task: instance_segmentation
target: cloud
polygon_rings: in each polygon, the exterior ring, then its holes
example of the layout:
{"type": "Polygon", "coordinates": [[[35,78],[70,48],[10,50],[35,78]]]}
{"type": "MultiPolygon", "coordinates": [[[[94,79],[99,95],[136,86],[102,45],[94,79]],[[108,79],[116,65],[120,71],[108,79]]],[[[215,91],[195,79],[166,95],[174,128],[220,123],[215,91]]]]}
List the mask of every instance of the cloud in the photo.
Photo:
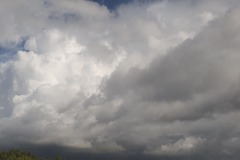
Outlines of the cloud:
{"type": "Polygon", "coordinates": [[[148,154],[159,155],[163,155],[167,154],[170,155],[185,154],[190,151],[192,150],[204,141],[200,138],[188,137],[184,139],[180,139],[176,142],[172,144],[165,144],[160,147],[161,148],[156,148],[152,151],[145,152],[148,154]]]}
{"type": "Polygon", "coordinates": [[[152,1],[148,3],[137,1],[122,6],[111,12],[105,7],[89,1],[37,1],[36,3],[24,1],[20,3],[4,2],[0,13],[7,16],[0,21],[0,112],[0,139],[2,143],[1,148],[8,143],[12,146],[27,144],[39,146],[46,145],[53,145],[74,148],[80,152],[86,151],[91,153],[118,154],[122,153],[146,156],[169,157],[175,159],[194,158],[199,157],[203,159],[226,157],[233,159],[238,157],[239,139],[239,83],[240,79],[239,32],[240,24],[238,20],[239,10],[237,1],[152,1]]]}

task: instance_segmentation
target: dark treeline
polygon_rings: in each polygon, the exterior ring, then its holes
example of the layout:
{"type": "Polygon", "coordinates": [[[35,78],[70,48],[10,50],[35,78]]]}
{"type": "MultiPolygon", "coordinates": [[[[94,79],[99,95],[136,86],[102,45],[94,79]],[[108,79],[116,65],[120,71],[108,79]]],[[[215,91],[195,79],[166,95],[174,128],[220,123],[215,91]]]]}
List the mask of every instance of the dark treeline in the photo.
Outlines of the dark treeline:
{"type": "MultiPolygon", "coordinates": [[[[52,159],[42,158],[44,157],[38,157],[29,152],[17,150],[15,149],[10,149],[12,150],[4,151],[0,151],[0,160],[52,160],[52,159]]],[[[57,156],[53,159],[53,160],[64,160],[61,157],[57,156]]]]}

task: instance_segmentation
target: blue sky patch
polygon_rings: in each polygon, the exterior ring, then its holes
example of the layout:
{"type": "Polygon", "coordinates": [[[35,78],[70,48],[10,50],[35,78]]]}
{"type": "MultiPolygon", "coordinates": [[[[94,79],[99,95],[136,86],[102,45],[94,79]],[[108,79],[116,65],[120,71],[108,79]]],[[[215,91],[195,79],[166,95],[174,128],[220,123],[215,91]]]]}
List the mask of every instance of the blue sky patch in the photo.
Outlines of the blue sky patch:
{"type": "Polygon", "coordinates": [[[123,4],[127,4],[128,3],[133,2],[133,0],[89,0],[91,1],[99,3],[100,5],[104,5],[110,10],[114,10],[115,9],[119,6],[123,4]]]}
{"type": "Polygon", "coordinates": [[[0,55],[10,54],[14,54],[18,51],[21,50],[25,51],[24,46],[25,43],[27,39],[27,37],[23,37],[25,38],[21,38],[18,43],[10,43],[12,42],[2,45],[4,44],[0,44],[0,55]]]}

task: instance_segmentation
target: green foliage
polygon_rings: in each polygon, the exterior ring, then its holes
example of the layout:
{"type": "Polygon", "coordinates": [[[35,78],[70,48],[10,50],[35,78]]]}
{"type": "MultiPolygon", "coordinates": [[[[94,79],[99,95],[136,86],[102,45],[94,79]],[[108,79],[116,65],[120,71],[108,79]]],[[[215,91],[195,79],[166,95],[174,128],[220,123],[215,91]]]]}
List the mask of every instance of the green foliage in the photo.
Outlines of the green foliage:
{"type": "Polygon", "coordinates": [[[58,156],[53,160],[61,160],[63,159],[59,156],[58,156]]]}
{"type": "Polygon", "coordinates": [[[8,151],[0,152],[0,160],[38,160],[35,156],[28,152],[21,151],[17,150],[10,150],[8,151]]]}
{"type": "MultiPolygon", "coordinates": [[[[46,160],[48,159],[37,157],[29,152],[28,152],[17,150],[11,149],[13,150],[5,151],[0,152],[0,160],[46,160]]],[[[62,160],[61,157],[57,156],[54,160],[62,160]]]]}

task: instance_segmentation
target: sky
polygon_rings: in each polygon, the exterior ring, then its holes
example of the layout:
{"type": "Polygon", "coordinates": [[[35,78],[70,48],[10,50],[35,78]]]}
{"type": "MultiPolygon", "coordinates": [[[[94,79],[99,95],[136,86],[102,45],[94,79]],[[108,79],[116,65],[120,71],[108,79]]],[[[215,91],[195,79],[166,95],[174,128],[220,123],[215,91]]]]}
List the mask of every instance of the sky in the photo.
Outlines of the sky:
{"type": "Polygon", "coordinates": [[[118,8],[119,5],[123,5],[134,1],[132,0],[89,0],[95,2],[96,2],[101,5],[105,5],[109,10],[113,11],[117,8],[118,8]]]}
{"type": "Polygon", "coordinates": [[[239,17],[240,13],[239,0],[144,0],[124,1],[54,0],[35,0],[9,1],[1,0],[0,11],[1,16],[0,22],[0,150],[19,148],[47,157],[59,155],[68,160],[91,159],[105,159],[174,160],[237,160],[240,156],[240,109],[240,26],[239,17]]]}

